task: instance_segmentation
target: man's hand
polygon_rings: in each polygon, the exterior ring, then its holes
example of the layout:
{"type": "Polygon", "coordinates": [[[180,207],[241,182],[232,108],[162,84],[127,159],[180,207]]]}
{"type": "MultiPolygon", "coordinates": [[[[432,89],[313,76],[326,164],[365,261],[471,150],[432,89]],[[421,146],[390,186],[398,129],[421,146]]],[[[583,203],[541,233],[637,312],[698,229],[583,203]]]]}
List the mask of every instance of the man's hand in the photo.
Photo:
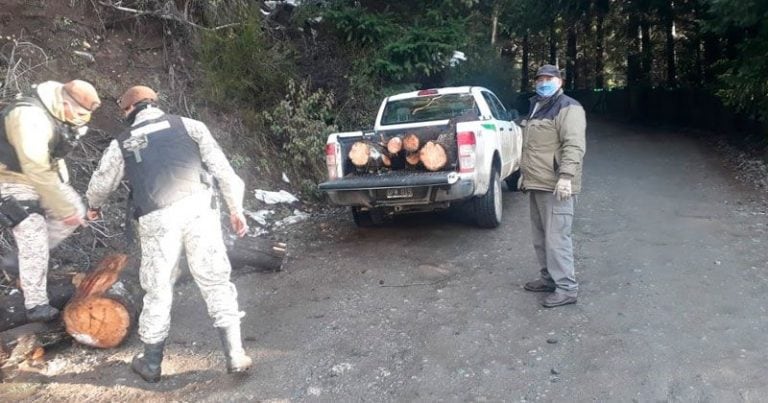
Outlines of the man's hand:
{"type": "Polygon", "coordinates": [[[72,226],[87,226],[87,224],[83,218],[83,217],[77,214],[75,214],[61,220],[65,225],[72,226]]]}
{"type": "Polygon", "coordinates": [[[571,179],[561,178],[557,182],[554,193],[558,201],[563,201],[567,200],[571,197],[572,193],[571,179]]]}
{"type": "Polygon", "coordinates": [[[230,214],[230,222],[233,230],[237,236],[242,238],[248,231],[248,226],[245,218],[242,212],[234,212],[230,214]]]}
{"type": "Polygon", "coordinates": [[[86,213],[86,219],[89,221],[93,221],[97,220],[101,218],[101,209],[99,208],[89,208],[86,213]]]}

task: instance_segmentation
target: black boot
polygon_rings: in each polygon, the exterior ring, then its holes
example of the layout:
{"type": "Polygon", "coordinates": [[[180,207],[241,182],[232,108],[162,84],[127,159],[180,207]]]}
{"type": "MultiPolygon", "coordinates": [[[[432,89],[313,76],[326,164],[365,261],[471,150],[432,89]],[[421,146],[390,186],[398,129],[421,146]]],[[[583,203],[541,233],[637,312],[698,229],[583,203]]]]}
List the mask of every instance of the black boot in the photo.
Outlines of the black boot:
{"type": "Polygon", "coordinates": [[[161,365],[163,358],[164,340],[161,342],[153,344],[144,344],[144,353],[137,354],[133,359],[131,366],[132,370],[143,378],[146,382],[155,383],[159,381],[161,376],[161,365]]]}
{"type": "Polygon", "coordinates": [[[29,322],[46,322],[54,320],[59,314],[59,310],[53,307],[48,304],[38,305],[26,311],[26,317],[29,322]]]}
{"type": "Polygon", "coordinates": [[[226,328],[217,328],[220,336],[225,354],[227,366],[227,372],[230,373],[243,372],[249,369],[252,364],[252,360],[243,350],[239,323],[226,328]]]}

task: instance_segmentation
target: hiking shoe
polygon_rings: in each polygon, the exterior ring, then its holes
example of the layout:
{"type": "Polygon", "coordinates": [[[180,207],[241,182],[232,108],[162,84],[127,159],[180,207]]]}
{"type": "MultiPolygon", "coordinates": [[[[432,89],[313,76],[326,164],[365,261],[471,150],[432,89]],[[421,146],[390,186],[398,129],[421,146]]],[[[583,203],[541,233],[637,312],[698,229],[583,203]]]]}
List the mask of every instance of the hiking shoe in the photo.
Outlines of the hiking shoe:
{"type": "Polygon", "coordinates": [[[571,304],[575,304],[577,301],[577,297],[568,295],[563,293],[554,292],[542,299],[541,305],[547,308],[551,308],[571,304]]]}
{"type": "Polygon", "coordinates": [[[531,292],[554,292],[556,288],[554,284],[546,281],[540,278],[536,280],[528,282],[524,285],[524,289],[531,292]]]}
{"type": "Polygon", "coordinates": [[[29,322],[46,322],[51,321],[57,317],[59,313],[59,310],[53,307],[48,304],[34,306],[32,309],[26,310],[26,317],[29,322]]]}

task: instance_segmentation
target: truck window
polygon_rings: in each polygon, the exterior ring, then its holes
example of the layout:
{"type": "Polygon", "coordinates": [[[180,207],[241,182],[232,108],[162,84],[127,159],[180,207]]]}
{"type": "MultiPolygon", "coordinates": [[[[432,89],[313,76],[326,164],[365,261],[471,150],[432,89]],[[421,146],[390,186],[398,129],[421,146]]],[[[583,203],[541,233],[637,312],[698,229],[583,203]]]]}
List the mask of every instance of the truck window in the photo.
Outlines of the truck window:
{"type": "Polygon", "coordinates": [[[388,125],[423,122],[469,116],[476,120],[479,116],[479,111],[472,94],[435,94],[437,95],[419,97],[387,102],[381,118],[380,125],[388,125]]]}
{"type": "Polygon", "coordinates": [[[498,120],[507,120],[506,115],[506,110],[499,100],[498,100],[496,96],[491,93],[485,91],[481,93],[488,104],[491,110],[493,117],[498,120]]]}

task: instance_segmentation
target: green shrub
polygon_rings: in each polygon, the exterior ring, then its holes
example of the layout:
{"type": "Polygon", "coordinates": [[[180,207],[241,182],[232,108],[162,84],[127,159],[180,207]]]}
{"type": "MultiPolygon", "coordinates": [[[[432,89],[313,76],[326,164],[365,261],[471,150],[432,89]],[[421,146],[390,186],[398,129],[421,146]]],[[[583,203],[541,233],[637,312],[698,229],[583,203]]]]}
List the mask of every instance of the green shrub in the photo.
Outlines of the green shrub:
{"type": "Polygon", "coordinates": [[[322,90],[311,92],[307,81],[297,85],[294,81],[290,80],[285,98],[271,111],[267,111],[262,114],[265,124],[271,135],[271,139],[276,148],[285,152],[281,162],[292,178],[304,178],[318,182],[325,177],[324,147],[328,135],[338,129],[333,123],[333,114],[334,98],[332,93],[328,93],[322,90]]]}
{"type": "Polygon", "coordinates": [[[203,32],[199,49],[199,56],[203,69],[204,81],[202,87],[203,95],[217,104],[228,106],[245,103],[257,108],[271,107],[281,99],[286,83],[293,75],[294,56],[287,42],[273,41],[268,38],[262,29],[261,17],[258,8],[254,7],[244,10],[244,20],[239,24],[230,28],[214,31],[203,32]]]}

